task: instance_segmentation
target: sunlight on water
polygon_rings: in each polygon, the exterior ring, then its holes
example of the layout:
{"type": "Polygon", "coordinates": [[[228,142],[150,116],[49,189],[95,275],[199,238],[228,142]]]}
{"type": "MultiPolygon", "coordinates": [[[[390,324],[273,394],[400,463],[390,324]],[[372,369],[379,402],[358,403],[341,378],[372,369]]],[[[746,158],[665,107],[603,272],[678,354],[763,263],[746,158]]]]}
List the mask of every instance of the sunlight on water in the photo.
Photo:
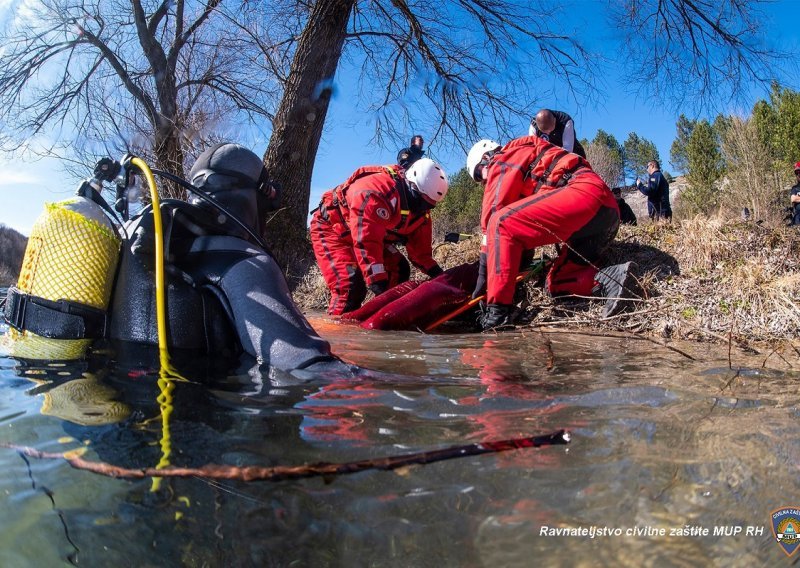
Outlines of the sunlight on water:
{"type": "Polygon", "coordinates": [[[85,458],[129,468],[152,467],[163,461],[186,468],[212,464],[276,466],[361,460],[553,432],[566,427],[572,434],[572,444],[453,459],[394,470],[271,482],[215,481],[196,477],[164,479],[156,492],[151,480],[120,480],[74,469],[63,461],[24,458],[12,449],[0,448],[0,566],[124,565],[134,557],[141,566],[263,565],[502,566],[552,566],[774,565],[786,559],[772,537],[769,512],[795,502],[799,458],[797,374],[786,367],[799,361],[734,353],[730,370],[726,349],[680,344],[675,351],[641,338],[606,338],[578,333],[526,330],[493,335],[369,332],[316,317],[311,322],[342,357],[377,372],[356,381],[335,380],[275,384],[244,369],[215,375],[204,363],[191,378],[210,384],[176,383],[170,392],[171,414],[162,420],[165,393],[153,369],[97,354],[87,361],[56,368],[0,358],[0,442],[54,453],[83,448],[85,458]],[[724,526],[761,527],[761,535],[659,535],[656,531],[724,526]],[[593,536],[556,536],[555,529],[593,529],[593,536]],[[600,535],[601,528],[623,534],[600,535]]]}

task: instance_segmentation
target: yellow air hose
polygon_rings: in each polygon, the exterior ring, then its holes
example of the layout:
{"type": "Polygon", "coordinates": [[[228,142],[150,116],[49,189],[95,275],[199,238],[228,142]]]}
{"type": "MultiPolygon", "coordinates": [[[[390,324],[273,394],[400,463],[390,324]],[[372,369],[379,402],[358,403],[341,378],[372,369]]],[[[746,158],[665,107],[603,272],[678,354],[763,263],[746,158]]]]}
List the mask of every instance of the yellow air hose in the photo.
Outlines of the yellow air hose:
{"type": "Polygon", "coordinates": [[[155,235],[155,276],[157,328],[159,353],[162,371],[170,369],[167,339],[164,261],[163,225],[161,214],[159,198],[154,176],[148,165],[141,158],[133,157],[130,163],[139,169],[146,178],[150,190],[151,196],[155,235]]]}
{"type": "MultiPolygon", "coordinates": [[[[162,456],[156,468],[161,469],[170,466],[171,442],[169,424],[169,419],[173,409],[172,400],[172,392],[174,388],[173,379],[187,380],[175,371],[170,364],[167,339],[164,256],[163,227],[158,192],[153,173],[147,164],[141,159],[137,157],[132,157],[131,164],[139,169],[147,181],[150,190],[154,223],[155,237],[155,271],[156,309],[160,367],[160,376],[158,383],[160,390],[160,394],[157,400],[160,407],[162,426],[162,436],[159,443],[162,451],[162,456]]],[[[159,491],[162,478],[153,477],[151,491],[159,491]]]]}

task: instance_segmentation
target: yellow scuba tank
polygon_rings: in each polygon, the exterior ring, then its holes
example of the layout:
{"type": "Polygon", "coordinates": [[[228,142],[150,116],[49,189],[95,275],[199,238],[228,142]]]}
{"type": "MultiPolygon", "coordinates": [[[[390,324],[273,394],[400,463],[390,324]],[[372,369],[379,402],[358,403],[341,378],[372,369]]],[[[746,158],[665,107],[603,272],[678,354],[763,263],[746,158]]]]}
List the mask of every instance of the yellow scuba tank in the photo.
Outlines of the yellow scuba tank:
{"type": "Polygon", "coordinates": [[[71,360],[81,358],[92,340],[105,334],[106,314],[119,254],[120,242],[111,223],[99,205],[84,197],[75,197],[56,203],[49,203],[32,228],[16,288],[9,289],[4,315],[11,328],[3,340],[11,356],[25,359],[48,360],[71,360]]]}

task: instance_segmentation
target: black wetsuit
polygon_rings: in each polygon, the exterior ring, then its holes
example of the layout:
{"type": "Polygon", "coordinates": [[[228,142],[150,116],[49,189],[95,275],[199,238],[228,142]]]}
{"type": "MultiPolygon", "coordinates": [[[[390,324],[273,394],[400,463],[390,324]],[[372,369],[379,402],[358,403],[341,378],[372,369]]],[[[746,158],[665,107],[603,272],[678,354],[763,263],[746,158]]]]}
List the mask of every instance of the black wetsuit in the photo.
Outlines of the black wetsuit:
{"type": "MultiPolygon", "coordinates": [[[[293,302],[284,277],[276,262],[265,250],[217,225],[218,215],[181,201],[167,199],[161,203],[165,244],[168,345],[171,349],[192,350],[202,354],[235,356],[243,352],[255,357],[260,364],[285,371],[301,369],[350,373],[355,369],[332,355],[329,343],[319,337],[293,302]]],[[[149,208],[126,225],[129,238],[123,243],[119,268],[111,304],[110,339],[117,341],[158,345],[154,267],[153,211],[149,208]]]]}
{"type": "Polygon", "coordinates": [[[531,125],[534,130],[535,135],[546,140],[555,145],[564,148],[565,146],[564,136],[567,125],[572,122],[572,133],[573,143],[572,152],[586,159],[586,154],[585,150],[580,143],[574,128],[574,121],[570,115],[562,111],[551,110],[550,112],[554,115],[556,122],[555,128],[551,133],[546,134],[540,130],[534,121],[531,125]]]}
{"type": "Polygon", "coordinates": [[[620,212],[620,222],[623,224],[633,225],[637,225],[637,219],[632,209],[622,197],[617,198],[617,202],[620,212]]]}

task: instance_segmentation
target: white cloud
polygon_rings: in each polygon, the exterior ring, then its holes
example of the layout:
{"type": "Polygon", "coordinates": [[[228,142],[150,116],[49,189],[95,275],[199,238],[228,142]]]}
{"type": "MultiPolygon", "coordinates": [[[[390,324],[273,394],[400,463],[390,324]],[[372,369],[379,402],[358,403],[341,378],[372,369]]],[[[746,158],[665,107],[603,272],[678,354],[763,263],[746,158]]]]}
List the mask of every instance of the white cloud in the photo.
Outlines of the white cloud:
{"type": "Polygon", "coordinates": [[[43,178],[36,174],[30,172],[18,171],[17,172],[11,171],[6,170],[0,177],[0,187],[11,186],[26,185],[43,184],[43,178]]]}

